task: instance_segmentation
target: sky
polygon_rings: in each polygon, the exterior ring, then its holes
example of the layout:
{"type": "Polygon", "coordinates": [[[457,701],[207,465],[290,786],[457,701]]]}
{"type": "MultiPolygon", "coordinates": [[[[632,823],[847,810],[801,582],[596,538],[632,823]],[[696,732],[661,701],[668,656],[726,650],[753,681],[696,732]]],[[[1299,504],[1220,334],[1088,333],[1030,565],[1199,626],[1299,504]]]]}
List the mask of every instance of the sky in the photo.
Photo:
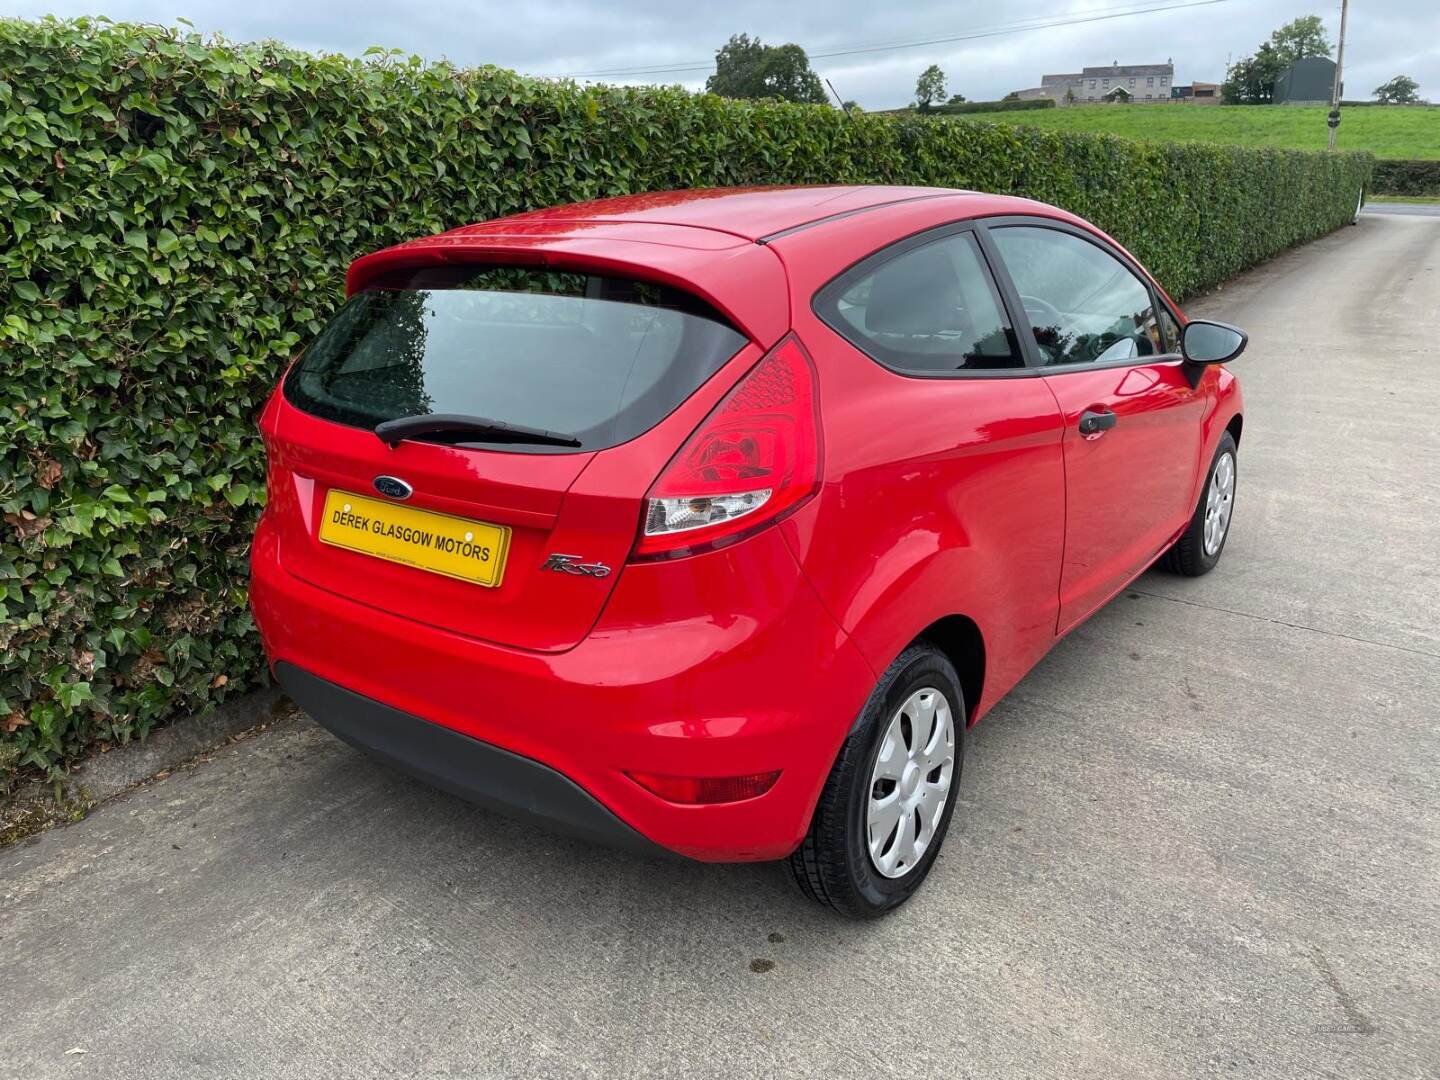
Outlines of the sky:
{"type": "MultiPolygon", "coordinates": [[[[419,4],[380,0],[0,0],[0,15],[102,15],[120,21],[172,23],[178,17],[234,40],[277,39],[300,49],[358,55],[375,44],[467,66],[491,63],[532,75],[569,76],[625,70],[627,74],[592,78],[596,81],[679,84],[698,90],[713,67],[713,52],[733,34],[745,32],[770,44],[796,42],[812,54],[812,66],[843,95],[869,110],[902,106],[913,98],[916,77],[930,63],[945,71],[949,90],[978,101],[1039,84],[1041,74],[1074,71],[1091,64],[1175,62],[1175,82],[1222,81],[1228,60],[1249,54],[1278,26],[1301,14],[1320,14],[1334,42],[1339,24],[1339,0],[1321,7],[1306,0],[1226,0],[1161,12],[1131,13],[1135,9],[1196,0],[1030,0],[911,0],[903,4],[858,0],[732,0],[718,5],[645,0],[426,0],[419,4]],[[934,41],[1022,26],[1030,29],[956,41],[934,41]],[[1037,24],[1085,18],[1097,20],[1062,26],[1037,24]],[[634,72],[659,66],[686,67],[667,72],[634,72]]],[[[1400,73],[1418,80],[1421,96],[1440,103],[1440,0],[1355,0],[1349,13],[1344,78],[1347,98],[1369,98],[1374,87],[1400,73]]]]}

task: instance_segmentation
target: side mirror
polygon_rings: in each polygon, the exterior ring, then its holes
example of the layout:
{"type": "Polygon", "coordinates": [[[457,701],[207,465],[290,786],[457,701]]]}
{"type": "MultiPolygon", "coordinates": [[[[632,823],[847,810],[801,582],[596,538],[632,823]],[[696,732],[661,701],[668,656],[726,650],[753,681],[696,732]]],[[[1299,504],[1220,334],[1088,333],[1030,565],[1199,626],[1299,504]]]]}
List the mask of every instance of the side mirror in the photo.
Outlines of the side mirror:
{"type": "Polygon", "coordinates": [[[1205,365],[1229,362],[1240,355],[1248,344],[1248,336],[1242,330],[1227,324],[1204,320],[1193,320],[1185,325],[1181,338],[1181,349],[1184,359],[1191,363],[1205,365]]]}

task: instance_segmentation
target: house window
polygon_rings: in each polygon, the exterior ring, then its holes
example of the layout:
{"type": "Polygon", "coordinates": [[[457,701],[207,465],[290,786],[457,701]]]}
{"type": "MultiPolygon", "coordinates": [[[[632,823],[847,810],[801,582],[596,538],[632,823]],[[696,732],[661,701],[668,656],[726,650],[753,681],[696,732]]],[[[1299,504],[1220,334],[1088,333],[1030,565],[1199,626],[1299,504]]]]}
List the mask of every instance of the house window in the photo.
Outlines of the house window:
{"type": "Polygon", "coordinates": [[[1096,80],[1093,78],[1089,80],[1089,88],[1093,90],[1096,86],[1096,80]]]}
{"type": "Polygon", "coordinates": [[[1133,88],[1136,84],[1136,80],[1133,76],[1129,80],[1129,85],[1133,88]]]}
{"type": "Polygon", "coordinates": [[[1168,79],[1164,76],[1160,76],[1160,85],[1165,86],[1168,79]]]}
{"type": "Polygon", "coordinates": [[[1154,76],[1147,76],[1147,86],[1154,86],[1154,76]]]}

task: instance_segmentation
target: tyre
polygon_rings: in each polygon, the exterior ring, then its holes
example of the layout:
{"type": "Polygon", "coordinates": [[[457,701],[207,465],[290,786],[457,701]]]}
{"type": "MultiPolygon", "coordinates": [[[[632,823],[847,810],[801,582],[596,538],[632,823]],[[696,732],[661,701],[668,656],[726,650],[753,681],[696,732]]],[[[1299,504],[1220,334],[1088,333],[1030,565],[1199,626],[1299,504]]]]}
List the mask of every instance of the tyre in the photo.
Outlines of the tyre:
{"type": "Polygon", "coordinates": [[[1230,433],[1222,435],[1193,516],[1185,532],[1161,559],[1159,565],[1170,572],[1190,576],[1200,576],[1210,571],[1219,562],[1228,536],[1233,512],[1237,478],[1237,447],[1230,433]]]}
{"type": "Polygon", "coordinates": [[[807,835],[787,862],[792,877],[802,894],[851,918],[871,918],[890,912],[911,897],[928,875],[944,839],[958,795],[962,767],[966,712],[958,678],[949,660],[935,647],[923,642],[907,648],[882,675],[854,730],[843,744],[820,797],[807,835]]]}

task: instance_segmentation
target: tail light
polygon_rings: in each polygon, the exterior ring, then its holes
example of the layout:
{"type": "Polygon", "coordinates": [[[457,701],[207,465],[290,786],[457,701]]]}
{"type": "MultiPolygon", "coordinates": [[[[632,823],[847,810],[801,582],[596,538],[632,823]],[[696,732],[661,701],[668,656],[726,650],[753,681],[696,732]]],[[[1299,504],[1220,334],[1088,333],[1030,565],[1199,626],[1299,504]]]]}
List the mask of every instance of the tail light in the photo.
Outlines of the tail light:
{"type": "Polygon", "coordinates": [[[710,804],[740,801],[757,797],[769,791],[781,774],[777,771],[726,777],[681,777],[632,772],[625,773],[631,779],[652,793],[670,802],[686,804],[710,804]]]}
{"type": "Polygon", "coordinates": [[[797,510],[818,488],[820,473],[820,437],[814,365],[793,333],[782,340],[751,369],[699,426],[661,473],[647,495],[641,532],[633,553],[635,559],[671,558],[694,554],[733,543],[797,510]]]}

